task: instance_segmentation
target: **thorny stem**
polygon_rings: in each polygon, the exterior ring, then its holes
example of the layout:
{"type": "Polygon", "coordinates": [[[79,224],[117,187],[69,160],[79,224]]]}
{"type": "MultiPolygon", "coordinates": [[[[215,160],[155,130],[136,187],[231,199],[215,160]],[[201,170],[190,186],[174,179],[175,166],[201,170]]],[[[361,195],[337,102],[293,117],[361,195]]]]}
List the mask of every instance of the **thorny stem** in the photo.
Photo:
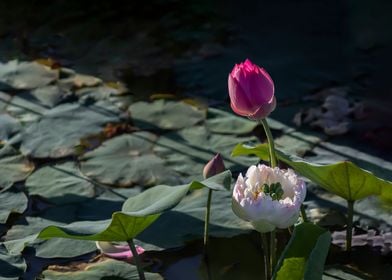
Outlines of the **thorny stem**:
{"type": "Polygon", "coordinates": [[[347,223],[346,242],[346,251],[349,252],[351,251],[352,239],[353,218],[354,210],[354,201],[348,200],[348,212],[347,223]]]}
{"type": "Polygon", "coordinates": [[[132,253],[133,257],[134,260],[136,265],[139,277],[140,280],[145,280],[145,277],[143,269],[141,265],[140,257],[139,256],[134,243],[133,240],[134,239],[131,239],[127,241],[128,244],[132,253]]]}

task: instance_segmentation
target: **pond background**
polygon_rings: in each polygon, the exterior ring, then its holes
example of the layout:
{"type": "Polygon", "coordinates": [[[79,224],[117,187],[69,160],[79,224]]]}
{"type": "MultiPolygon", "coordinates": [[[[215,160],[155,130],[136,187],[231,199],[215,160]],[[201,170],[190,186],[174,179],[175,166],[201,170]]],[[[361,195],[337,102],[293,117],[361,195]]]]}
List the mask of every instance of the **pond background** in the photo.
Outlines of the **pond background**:
{"type": "MultiPolygon", "coordinates": [[[[293,117],[300,111],[321,105],[322,98],[308,98],[337,88],[343,90],[350,101],[361,101],[365,107],[365,117],[358,120],[353,119],[348,134],[335,136],[325,135],[322,130],[304,125],[294,130],[303,133],[290,138],[286,145],[296,145],[296,139],[301,145],[300,155],[319,162],[331,162],[343,159],[348,159],[386,179],[392,180],[392,125],[389,121],[392,116],[392,88],[389,75],[391,62],[392,22],[390,15],[392,5],[391,1],[208,1],[152,0],[148,4],[143,1],[88,1],[81,3],[66,1],[54,1],[47,3],[40,1],[7,1],[0,2],[0,61],[50,59],[62,66],[71,68],[80,73],[96,76],[107,82],[123,82],[132,94],[134,100],[149,100],[153,94],[166,94],[175,98],[191,98],[194,102],[230,111],[228,104],[227,77],[233,66],[247,58],[267,69],[275,82],[278,108],[270,117],[294,128],[293,117]],[[302,145],[309,140],[309,145],[302,145]]],[[[379,229],[390,229],[392,223],[390,212],[375,209],[377,202],[370,200],[358,205],[357,225],[370,226],[379,229]],[[380,220],[374,221],[376,215],[380,220]]],[[[309,208],[324,207],[340,211],[345,204],[335,197],[329,197],[311,189],[307,204],[309,208]]],[[[254,134],[263,140],[261,130],[255,129],[254,134]]],[[[281,132],[275,131],[276,136],[282,136],[281,132]]]]}

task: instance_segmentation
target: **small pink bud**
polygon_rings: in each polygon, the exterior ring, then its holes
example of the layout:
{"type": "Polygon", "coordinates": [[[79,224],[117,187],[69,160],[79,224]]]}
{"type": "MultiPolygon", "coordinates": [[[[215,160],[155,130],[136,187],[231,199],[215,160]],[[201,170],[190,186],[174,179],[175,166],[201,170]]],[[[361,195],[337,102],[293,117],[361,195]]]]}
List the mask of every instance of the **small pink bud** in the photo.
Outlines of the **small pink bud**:
{"type": "Polygon", "coordinates": [[[254,120],[259,120],[268,116],[276,107],[276,100],[274,94],[274,83],[269,74],[262,68],[254,64],[247,58],[244,63],[236,64],[233,69],[228,78],[228,84],[229,94],[233,111],[239,115],[247,117],[254,120]]]}
{"type": "Polygon", "coordinates": [[[203,175],[205,179],[225,171],[226,168],[225,168],[223,160],[220,154],[218,153],[206,164],[203,170],[203,175]]]}

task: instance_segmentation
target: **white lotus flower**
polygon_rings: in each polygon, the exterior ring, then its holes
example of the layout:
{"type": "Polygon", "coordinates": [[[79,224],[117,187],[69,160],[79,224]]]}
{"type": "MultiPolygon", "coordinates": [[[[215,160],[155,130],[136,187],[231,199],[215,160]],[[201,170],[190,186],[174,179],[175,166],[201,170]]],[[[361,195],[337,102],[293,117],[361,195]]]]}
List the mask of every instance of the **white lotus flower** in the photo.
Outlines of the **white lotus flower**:
{"type": "Polygon", "coordinates": [[[305,199],[306,193],[306,187],[304,182],[290,169],[286,170],[277,168],[272,168],[265,165],[258,165],[257,167],[253,165],[247,171],[245,178],[240,174],[235,185],[233,192],[232,207],[235,214],[242,219],[249,221],[256,230],[263,233],[272,231],[276,228],[286,228],[294,224],[298,219],[301,205],[305,199]]]}

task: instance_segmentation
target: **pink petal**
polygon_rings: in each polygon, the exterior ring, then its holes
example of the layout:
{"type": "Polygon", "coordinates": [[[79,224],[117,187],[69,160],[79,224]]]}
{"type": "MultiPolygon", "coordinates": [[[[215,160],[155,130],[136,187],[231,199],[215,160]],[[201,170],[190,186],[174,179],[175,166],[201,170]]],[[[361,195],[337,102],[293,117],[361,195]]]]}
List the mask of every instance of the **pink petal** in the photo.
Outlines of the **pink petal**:
{"type": "MultiPolygon", "coordinates": [[[[111,258],[118,259],[132,259],[133,255],[128,245],[114,245],[110,242],[102,241],[97,241],[96,244],[97,248],[105,255],[111,258]]],[[[139,255],[143,253],[145,250],[141,247],[137,245],[135,246],[136,250],[139,255]]]]}
{"type": "Polygon", "coordinates": [[[247,116],[252,112],[254,111],[254,108],[251,103],[248,99],[247,96],[238,82],[230,75],[229,74],[228,80],[229,94],[231,101],[231,106],[234,112],[238,114],[243,116],[247,116]]]}
{"type": "Polygon", "coordinates": [[[276,105],[276,99],[277,98],[273,97],[272,101],[269,103],[259,107],[256,111],[248,115],[249,118],[253,120],[258,120],[262,119],[266,117],[275,109],[276,105]]]}

